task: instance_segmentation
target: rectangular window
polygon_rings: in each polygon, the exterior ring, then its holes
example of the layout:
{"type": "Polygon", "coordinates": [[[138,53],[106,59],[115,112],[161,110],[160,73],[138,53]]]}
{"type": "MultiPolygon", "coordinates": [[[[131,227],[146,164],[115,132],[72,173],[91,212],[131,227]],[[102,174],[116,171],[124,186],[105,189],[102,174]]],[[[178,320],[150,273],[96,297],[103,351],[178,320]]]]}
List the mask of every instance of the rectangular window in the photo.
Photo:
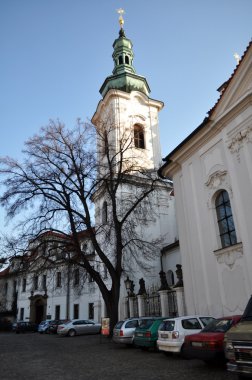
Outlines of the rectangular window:
{"type": "Polygon", "coordinates": [[[24,308],[20,308],[20,320],[23,320],[24,318],[24,308]]]}
{"type": "Polygon", "coordinates": [[[45,275],[43,275],[42,284],[42,285],[44,292],[47,288],[47,276],[45,275]]]}
{"type": "Polygon", "coordinates": [[[73,307],[74,305],[73,315],[73,319],[79,319],[79,304],[74,304],[73,307]]]}
{"type": "Polygon", "coordinates": [[[94,319],[94,303],[89,303],[89,319],[94,319]]]}
{"type": "Polygon", "coordinates": [[[60,319],[60,305],[56,305],[55,308],[55,319],[58,320],[60,319]]]}
{"type": "Polygon", "coordinates": [[[57,272],[56,283],[56,287],[61,287],[61,272],[57,272]]]}
{"type": "Polygon", "coordinates": [[[33,280],[34,290],[38,290],[38,276],[34,276],[33,280]]]}
{"type": "Polygon", "coordinates": [[[22,283],[22,292],[25,292],[26,290],[26,278],[23,278],[22,283]]]}
{"type": "Polygon", "coordinates": [[[79,268],[78,268],[74,270],[74,286],[80,285],[79,284],[79,268]]]}

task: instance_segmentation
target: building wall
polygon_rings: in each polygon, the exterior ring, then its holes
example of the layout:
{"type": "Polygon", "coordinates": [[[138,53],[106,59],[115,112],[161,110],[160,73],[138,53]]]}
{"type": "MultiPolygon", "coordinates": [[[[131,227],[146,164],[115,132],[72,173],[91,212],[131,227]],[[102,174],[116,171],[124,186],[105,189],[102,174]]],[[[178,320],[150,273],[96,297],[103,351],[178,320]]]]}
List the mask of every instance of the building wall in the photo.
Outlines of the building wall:
{"type": "Polygon", "coordinates": [[[188,314],[198,313],[209,314],[219,316],[242,313],[252,290],[252,279],[249,268],[252,268],[252,238],[251,234],[252,216],[252,204],[251,200],[252,186],[251,166],[252,162],[252,107],[249,105],[241,109],[221,124],[217,122],[212,127],[212,135],[205,138],[197,148],[191,149],[189,157],[180,161],[180,169],[173,175],[176,198],[176,205],[184,278],[186,305],[188,314]],[[220,190],[226,190],[229,194],[234,220],[238,244],[225,249],[221,249],[215,206],[215,198],[220,190]]]}

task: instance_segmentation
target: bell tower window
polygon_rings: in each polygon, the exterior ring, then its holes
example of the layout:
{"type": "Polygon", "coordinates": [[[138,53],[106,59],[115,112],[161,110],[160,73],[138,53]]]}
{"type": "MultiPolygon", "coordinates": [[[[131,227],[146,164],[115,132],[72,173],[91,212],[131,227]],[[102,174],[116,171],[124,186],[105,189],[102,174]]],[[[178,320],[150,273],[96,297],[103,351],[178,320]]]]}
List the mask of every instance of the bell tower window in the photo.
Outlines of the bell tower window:
{"type": "Polygon", "coordinates": [[[123,64],[123,57],[121,56],[119,56],[119,65],[123,64]]]}
{"type": "Polygon", "coordinates": [[[129,64],[129,57],[127,56],[125,56],[125,63],[128,64],[129,64]]]}
{"type": "Polygon", "coordinates": [[[102,211],[102,223],[105,224],[108,222],[108,212],[107,207],[107,203],[106,200],[103,204],[102,211]]]}
{"type": "Polygon", "coordinates": [[[145,149],[144,132],[143,127],[139,125],[135,125],[134,128],[134,144],[136,148],[138,148],[145,149]]]}

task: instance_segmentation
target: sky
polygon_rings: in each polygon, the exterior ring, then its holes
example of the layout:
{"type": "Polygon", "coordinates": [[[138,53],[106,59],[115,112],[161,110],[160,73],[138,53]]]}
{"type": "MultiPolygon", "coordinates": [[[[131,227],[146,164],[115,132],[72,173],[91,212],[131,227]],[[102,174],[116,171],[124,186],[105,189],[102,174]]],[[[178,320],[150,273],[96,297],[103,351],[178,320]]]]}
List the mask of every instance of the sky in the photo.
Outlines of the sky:
{"type": "MultiPolygon", "coordinates": [[[[199,125],[220,96],[216,89],[229,78],[236,66],[235,53],[242,55],[252,37],[251,28],[252,0],[78,0],[0,0],[0,155],[20,158],[24,142],[38,132],[41,127],[48,124],[50,119],[58,119],[70,128],[79,117],[84,121],[91,119],[101,98],[99,90],[106,77],[112,74],[113,66],[112,55],[113,51],[112,44],[118,36],[119,28],[117,9],[121,8],[125,10],[124,27],[127,38],[131,39],[135,56],[133,64],[138,75],[145,76],[151,89],[150,97],[164,102],[165,108],[160,112],[159,123],[163,158],[169,153],[199,125]]],[[[0,209],[0,231],[4,229],[4,212],[0,209]]]]}

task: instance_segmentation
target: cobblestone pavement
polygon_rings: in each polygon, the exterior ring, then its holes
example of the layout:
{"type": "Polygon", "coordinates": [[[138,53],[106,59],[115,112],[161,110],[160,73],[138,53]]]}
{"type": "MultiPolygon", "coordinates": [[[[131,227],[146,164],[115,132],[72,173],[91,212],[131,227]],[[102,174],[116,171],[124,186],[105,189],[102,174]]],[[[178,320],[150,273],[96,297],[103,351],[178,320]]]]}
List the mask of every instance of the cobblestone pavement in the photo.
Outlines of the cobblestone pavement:
{"type": "Polygon", "coordinates": [[[115,344],[106,338],[97,335],[89,336],[79,336],[72,338],[49,335],[41,335],[37,333],[16,334],[10,333],[0,333],[0,380],[7,380],[109,380],[162,380],[166,379],[193,380],[237,380],[236,376],[227,372],[225,368],[214,366],[206,366],[203,362],[195,360],[184,360],[177,356],[166,356],[162,353],[145,351],[135,348],[129,348],[115,344]]]}

